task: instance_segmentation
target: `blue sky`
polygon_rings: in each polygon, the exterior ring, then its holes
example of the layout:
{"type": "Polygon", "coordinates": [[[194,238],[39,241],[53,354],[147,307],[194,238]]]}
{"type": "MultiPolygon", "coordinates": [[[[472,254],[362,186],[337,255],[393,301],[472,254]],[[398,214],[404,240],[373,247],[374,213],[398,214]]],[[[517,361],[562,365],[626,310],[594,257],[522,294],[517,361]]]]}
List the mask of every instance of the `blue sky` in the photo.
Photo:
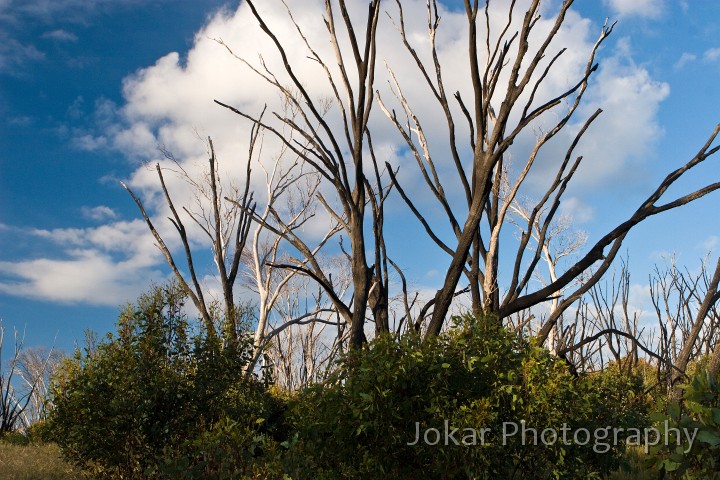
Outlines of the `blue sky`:
{"type": "MultiPolygon", "coordinates": [[[[161,256],[153,249],[135,208],[118,181],[127,180],[151,200],[154,180],[141,163],[162,158],[156,147],[160,143],[188,163],[202,158],[205,146],[197,136],[212,135],[222,154],[230,159],[246,130],[211,101],[216,98],[255,109],[267,100],[266,89],[250,79],[225,50],[207,37],[223,38],[235,51],[252,52],[257,47],[247,14],[235,13],[239,3],[214,0],[0,0],[0,317],[6,327],[26,330],[28,344],[54,344],[68,351],[87,327],[102,333],[112,329],[118,305],[131,300],[152,281],[160,281],[168,275],[161,256]]],[[[720,6],[719,2],[663,0],[578,1],[567,39],[580,48],[593,42],[606,16],[619,23],[599,56],[601,68],[588,96],[589,105],[602,105],[607,110],[587,146],[593,150],[566,207],[592,241],[626,217],[665,174],[691,157],[720,120],[720,6]]],[[[698,203],[647,222],[632,233],[626,243],[639,305],[653,264],[672,251],[692,269],[720,237],[716,216],[720,196],[712,195],[698,203]]],[[[447,260],[422,239],[409,244],[403,230],[414,221],[397,205],[388,241],[420,289],[432,289],[447,260]]],[[[715,181],[720,175],[719,158],[695,172],[672,194],[715,181]]],[[[296,2],[302,13],[312,14],[317,2],[296,2]]],[[[267,1],[261,5],[278,20],[283,12],[267,1]]],[[[392,136],[379,138],[393,152],[392,136]]],[[[401,53],[389,52],[391,60],[401,53]]]]}
{"type": "MultiPolygon", "coordinates": [[[[133,218],[137,212],[115,179],[125,177],[136,165],[137,160],[127,158],[115,151],[87,151],[77,147],[75,139],[79,132],[91,128],[95,120],[96,105],[107,102],[122,104],[122,79],[171,51],[186,52],[192,45],[195,32],[220,8],[234,6],[226,1],[123,0],[119,1],[83,0],[0,2],[0,152],[0,261],[14,261],[57,256],[52,247],[27,234],[28,229],[80,228],[96,225],[91,209],[109,204],[118,217],[133,218]]],[[[0,295],[0,317],[8,328],[16,327],[27,332],[27,344],[57,345],[69,350],[87,327],[103,332],[112,328],[118,306],[89,304],[85,302],[48,301],[4,293],[0,295]]],[[[2,281],[13,281],[4,275],[2,281]]]]}

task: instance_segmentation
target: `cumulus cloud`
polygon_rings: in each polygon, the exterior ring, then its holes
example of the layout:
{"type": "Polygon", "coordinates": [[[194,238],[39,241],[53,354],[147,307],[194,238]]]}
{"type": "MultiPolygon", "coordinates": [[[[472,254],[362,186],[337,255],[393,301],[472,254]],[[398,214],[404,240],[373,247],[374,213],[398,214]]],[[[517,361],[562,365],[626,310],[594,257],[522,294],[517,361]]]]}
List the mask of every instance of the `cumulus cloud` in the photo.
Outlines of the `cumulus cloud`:
{"type": "MultiPolygon", "coordinates": [[[[180,159],[197,159],[204,154],[203,136],[212,135],[219,151],[231,159],[247,148],[239,132],[250,127],[237,117],[213,104],[215,98],[251,113],[258,113],[267,102],[272,110],[280,110],[277,94],[262,80],[210,39],[219,39],[256,66],[260,66],[260,60],[283,81],[281,63],[271,44],[258,28],[246,5],[242,4],[236,12],[219,12],[196,36],[195,43],[184,62],[177,53],[171,53],[126,79],[123,88],[126,103],[118,109],[125,127],[105,130],[98,138],[107,136],[111,144],[129,154],[153,159],[155,145],[165,145],[180,159]]],[[[667,84],[654,81],[645,69],[633,63],[626,41],[619,41],[616,55],[601,59],[601,69],[591,88],[590,107],[602,106],[606,112],[600,122],[587,136],[597,144],[613,137],[613,145],[603,145],[603,151],[610,149],[609,162],[599,162],[598,167],[578,175],[588,181],[600,182],[627,166],[627,162],[644,154],[662,132],[655,119],[659,104],[670,93],[667,84]]],[[[380,56],[397,74],[406,95],[411,99],[433,145],[445,145],[442,113],[434,103],[426,101],[429,91],[402,46],[392,23],[383,17],[379,34],[380,56]]],[[[571,45],[549,76],[540,92],[549,98],[580,76],[589,51],[600,27],[572,12],[555,42],[557,47],[571,45]]],[[[312,61],[279,2],[277,8],[261,7],[268,23],[272,25],[287,48],[295,70],[315,99],[327,95],[328,87],[323,71],[312,61]]],[[[463,17],[460,13],[443,12],[441,29],[437,38],[440,57],[445,68],[448,91],[459,91],[469,98],[468,74],[462,56],[464,41],[463,17]]],[[[333,58],[319,14],[320,2],[297,2],[289,2],[299,23],[304,26],[311,44],[326,58],[333,58]]],[[[406,8],[406,25],[421,54],[427,57],[424,11],[424,2],[411,2],[406,8]]],[[[402,151],[402,145],[377,107],[371,122],[378,143],[393,157],[402,151]]],[[[387,86],[387,72],[380,66],[377,84],[383,100],[392,103],[392,95],[387,86]]],[[[542,19],[537,30],[549,29],[550,21],[542,19]]],[[[408,165],[400,175],[412,175],[413,167],[408,165]]],[[[355,4],[355,17],[361,18],[362,10],[355,4]]],[[[504,20],[499,13],[493,17],[496,22],[504,20]]],[[[95,142],[83,142],[94,148],[95,142]]]]}
{"type": "Polygon", "coordinates": [[[73,146],[78,149],[91,152],[106,148],[108,144],[107,138],[103,136],[96,136],[89,134],[84,134],[77,131],[72,140],[73,146]]]}
{"type": "Polygon", "coordinates": [[[0,291],[7,294],[25,297],[67,303],[80,303],[115,306],[135,299],[151,281],[162,281],[166,276],[161,267],[161,261],[151,236],[142,220],[128,222],[121,221],[87,229],[69,228],[48,230],[40,229],[27,230],[23,233],[32,237],[34,243],[46,246],[47,251],[55,252],[52,256],[16,261],[0,261],[0,291]]]}
{"type": "Polygon", "coordinates": [[[113,219],[117,217],[117,213],[111,208],[107,206],[103,206],[89,207],[81,207],[81,213],[83,217],[91,220],[98,221],[113,219]]]}
{"type": "MultiPolygon", "coordinates": [[[[245,1],[234,12],[219,11],[196,35],[192,48],[185,56],[172,52],[126,78],[123,84],[124,104],[100,101],[95,106],[97,132],[76,132],[75,144],[83,149],[114,148],[135,160],[182,169],[192,176],[201,176],[207,166],[207,135],[213,138],[223,174],[242,179],[250,124],[213,103],[214,98],[256,115],[267,105],[270,112],[283,109],[275,90],[213,39],[218,39],[258,68],[268,67],[285,84],[281,60],[269,39],[261,32],[245,1]],[[177,160],[178,166],[167,160],[157,147],[162,146],[177,160]]],[[[640,160],[662,133],[656,117],[659,104],[670,93],[668,85],[655,81],[645,69],[634,63],[628,41],[604,52],[599,73],[592,81],[587,105],[547,154],[546,162],[538,162],[537,187],[553,173],[553,159],[560,157],[586,117],[600,105],[606,112],[589,133],[581,146],[590,166],[578,173],[579,184],[599,187],[640,160]]],[[[155,271],[158,255],[149,251],[112,251],[112,243],[132,243],[133,235],[145,246],[153,244],[142,223],[132,222],[132,229],[108,216],[107,228],[37,232],[38,237],[63,240],[69,258],[32,260],[25,264],[1,264],[0,269],[21,279],[16,284],[2,283],[0,288],[7,292],[16,287],[26,294],[56,298],[36,267],[45,268],[56,282],[62,281],[62,271],[71,272],[74,279],[82,267],[95,266],[92,282],[76,298],[62,288],[66,300],[89,301],[103,291],[110,302],[109,291],[130,289],[123,280],[133,265],[148,274],[155,271]],[[115,256],[125,257],[121,274],[114,275],[108,267],[115,256]],[[110,234],[119,236],[105,243],[110,234]]],[[[428,100],[430,91],[405,50],[391,21],[383,14],[378,35],[379,57],[377,86],[384,101],[395,107],[384,62],[395,72],[424,127],[434,154],[446,159],[447,131],[440,108],[428,100]]],[[[536,95],[538,99],[552,98],[582,77],[587,57],[602,27],[572,11],[546,58],[550,58],[562,47],[569,46],[536,95]]],[[[265,19],[286,47],[294,69],[313,98],[328,97],[329,87],[324,71],[312,60],[279,1],[259,4],[265,19]]],[[[463,54],[467,45],[464,14],[443,10],[437,45],[449,92],[460,91],[466,101],[471,97],[468,70],[463,54]]],[[[400,139],[379,108],[375,107],[370,124],[379,160],[401,166],[400,177],[424,207],[431,196],[413,184],[419,175],[400,139]]],[[[289,5],[310,42],[331,66],[333,54],[320,13],[323,9],[322,1],[290,0],[289,5]]],[[[128,183],[143,199],[152,217],[160,219],[168,216],[154,170],[141,166],[129,175],[128,183]]],[[[429,60],[424,0],[409,0],[405,6],[407,34],[424,59],[429,60]]],[[[166,179],[177,204],[192,205],[195,199],[188,183],[173,175],[166,179]]],[[[591,219],[595,213],[584,204],[579,193],[563,205],[581,221],[591,219]]],[[[535,140],[533,131],[513,144],[512,157],[522,162],[535,140]]],[[[263,155],[266,160],[277,154],[280,143],[269,134],[263,140],[263,155]]],[[[491,20],[495,26],[505,21],[498,1],[492,4],[491,20]]],[[[352,18],[362,18],[367,9],[363,2],[350,2],[352,18]]],[[[340,133],[338,108],[331,108],[325,119],[340,133]]],[[[439,165],[441,177],[451,183],[455,169],[450,163],[439,165]]],[[[396,195],[387,206],[387,211],[407,216],[396,195]]],[[[553,21],[543,16],[535,26],[539,33],[550,29],[553,21]]],[[[255,167],[254,186],[263,187],[263,170],[255,167]]],[[[630,12],[629,2],[613,1],[617,8],[630,12]]],[[[657,2],[640,2],[646,14],[657,2]]],[[[307,227],[316,235],[324,230],[315,223],[307,227]]],[[[467,136],[467,129],[459,124],[458,135],[467,136]]],[[[390,14],[397,19],[397,12],[389,7],[390,14]]],[[[461,152],[467,161],[468,151],[461,152]]]]}
{"type": "Polygon", "coordinates": [[[611,7],[616,14],[622,17],[636,17],[657,18],[663,13],[664,7],[664,0],[605,0],[606,4],[611,7]]]}
{"type": "MultiPolygon", "coordinates": [[[[615,181],[620,174],[626,183],[634,180],[626,174],[628,170],[635,170],[639,175],[645,165],[644,161],[664,132],[658,121],[657,115],[660,105],[670,94],[670,87],[667,83],[654,80],[646,69],[636,64],[625,49],[621,47],[615,55],[602,61],[599,73],[593,83],[584,108],[586,114],[598,108],[602,108],[603,112],[591,128],[591,134],[584,136],[577,153],[585,156],[580,176],[575,186],[597,186],[615,181]]],[[[572,133],[579,125],[564,132],[568,134],[572,133]]]]}

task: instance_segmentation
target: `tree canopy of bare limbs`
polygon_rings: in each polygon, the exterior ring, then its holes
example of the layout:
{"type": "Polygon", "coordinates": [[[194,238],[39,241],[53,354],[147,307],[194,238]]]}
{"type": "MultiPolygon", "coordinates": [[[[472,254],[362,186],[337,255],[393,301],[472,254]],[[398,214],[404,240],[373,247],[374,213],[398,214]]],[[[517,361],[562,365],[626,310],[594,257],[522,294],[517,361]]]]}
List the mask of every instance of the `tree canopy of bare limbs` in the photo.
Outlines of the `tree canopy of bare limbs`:
{"type": "MultiPolygon", "coordinates": [[[[402,3],[398,2],[398,23],[401,39],[426,82],[432,98],[441,105],[446,118],[448,145],[439,159],[425,140],[422,124],[403,95],[402,80],[393,77],[396,95],[402,106],[404,122],[381,101],[380,105],[404,138],[414,155],[429,190],[445,212],[455,234],[455,245],[446,244],[406,194],[403,198],[434,241],[452,258],[443,286],[437,293],[428,333],[437,335],[444,324],[453,295],[463,274],[469,281],[475,313],[494,314],[502,318],[556,298],[561,291],[583,276],[588,277],[557,302],[538,334],[540,342],[546,340],[559,316],[598,281],[611,265],[629,231],[648,217],[686,204],[719,188],[720,183],[714,183],[673,200],[658,204],[668,188],[687,172],[717,152],[719,147],[712,145],[720,128],[716,127],[705,144],[692,159],[668,175],[630,217],[595,242],[583,256],[563,272],[554,272],[550,282],[535,291],[527,291],[543,256],[562,197],[583,159],[575,150],[582,137],[602,112],[598,109],[588,117],[568,147],[554,178],[544,195],[519,218],[526,222],[519,244],[503,246],[514,256],[512,272],[507,286],[500,283],[501,230],[512,220],[511,215],[517,195],[533,168],[540,152],[568,123],[577,112],[592,76],[598,67],[595,60],[598,49],[613,31],[613,25],[603,25],[596,43],[589,53],[584,73],[570,88],[545,98],[538,98],[543,82],[566,50],[551,48],[573,2],[564,0],[555,14],[554,23],[547,32],[535,32],[540,16],[540,1],[532,1],[525,12],[517,12],[513,1],[508,7],[506,23],[500,32],[493,32],[489,18],[489,1],[482,7],[475,1],[465,0],[468,36],[467,61],[470,67],[472,88],[469,97],[456,92],[450,97],[444,86],[444,73],[437,55],[434,39],[439,32],[440,20],[436,1],[427,3],[428,32],[433,63],[425,64],[404,31],[402,3]],[[530,154],[513,178],[507,178],[506,157],[512,143],[542,115],[554,111],[557,122],[539,135],[530,154]],[[452,205],[436,172],[438,162],[449,158],[455,164],[458,176],[455,184],[462,185],[465,195],[464,205],[452,205]],[[459,122],[467,122],[470,138],[459,139],[457,133],[459,122]],[[515,29],[514,17],[522,16],[521,26],[515,29]],[[459,106],[460,114],[453,107],[452,102],[459,106]]],[[[394,183],[402,194],[403,189],[393,176],[394,183]]]]}
{"type": "MultiPolygon", "coordinates": [[[[573,2],[566,0],[549,11],[538,0],[501,2],[502,21],[496,23],[496,2],[464,0],[466,46],[461,57],[469,76],[462,91],[449,92],[447,78],[456,74],[443,66],[436,39],[444,33],[437,0],[426,1],[427,38],[421,41],[406,28],[406,1],[368,0],[362,16],[346,0],[325,0],[322,15],[331,55],[313,43],[285,1],[245,2],[281,60],[281,71],[275,71],[262,59],[253,62],[234,46],[217,41],[280,95],[284,108],[268,113],[249,112],[220,99],[215,102],[253,124],[244,187],[222,193],[213,149],[210,142],[210,171],[207,194],[211,208],[206,216],[185,211],[211,241],[227,311],[234,312],[233,287],[253,222],[274,238],[262,254],[257,230],[251,270],[263,308],[255,340],[257,351],[275,328],[267,331],[268,317],[282,289],[297,275],[316,283],[325,299],[303,314],[295,312],[286,322],[320,321],[349,326],[349,344],[354,349],[366,342],[366,322],[373,321],[376,333],[391,331],[391,287],[401,291],[400,323],[433,337],[441,332],[453,302],[461,292],[470,292],[473,313],[494,316],[501,320],[548,302],[552,305],[536,333],[540,343],[547,340],[568,308],[593,289],[611,266],[630,230],[650,217],[687,204],[720,188],[720,181],[667,200],[666,190],[720,149],[715,143],[720,124],[691,158],[665,176],[632,213],[595,241],[577,237],[553,253],[549,243],[563,230],[559,207],[583,160],[581,141],[603,112],[600,108],[581,118],[581,106],[598,69],[598,51],[612,33],[614,24],[605,22],[577,77],[558,90],[547,82],[570,46],[559,45],[562,28],[573,2]],[[432,242],[450,260],[440,288],[423,306],[410,296],[404,274],[391,257],[385,242],[386,202],[401,199],[432,242]],[[442,114],[442,142],[425,133],[429,121],[419,114],[420,107],[406,91],[408,82],[389,65],[381,73],[384,45],[378,42],[378,24],[385,13],[397,29],[396,37],[426,90],[425,101],[442,114]],[[253,148],[262,134],[275,138],[291,161],[267,176],[267,208],[257,210],[250,183],[253,148]],[[519,199],[546,151],[572,123],[577,125],[545,190],[533,201],[519,199]],[[413,160],[395,165],[378,156],[370,126],[378,125],[377,116],[396,133],[413,160]],[[302,58],[290,55],[268,13],[284,9],[308,55],[302,58]],[[337,238],[347,238],[350,245],[339,243],[350,269],[349,284],[335,280],[320,251],[337,238]],[[329,98],[315,99],[299,72],[302,62],[311,62],[322,70],[329,98]],[[310,243],[297,229],[313,216],[317,207],[333,221],[323,239],[310,243]],[[273,206],[301,180],[307,187],[295,215],[284,216],[273,206]],[[527,157],[510,159],[512,145],[529,132],[538,132],[527,157]],[[414,169],[426,193],[405,184],[401,173],[414,169]],[[444,217],[440,223],[423,212],[429,197],[444,217]],[[551,273],[539,286],[534,280],[544,267],[551,273]],[[518,238],[503,233],[513,225],[521,231],[518,238]],[[389,89],[378,83],[380,73],[389,78],[389,89]],[[402,287],[391,286],[392,277],[401,279],[402,287]]],[[[212,318],[196,274],[186,229],[158,167],[160,182],[187,260],[188,281],[137,197],[131,192],[168,263],[209,326],[212,318]]],[[[707,286],[716,292],[715,278],[707,286]]]]}
{"type": "Polygon", "coordinates": [[[39,420],[44,420],[51,407],[51,396],[49,392],[50,378],[64,356],[54,349],[47,350],[43,348],[24,348],[24,337],[15,329],[14,334],[14,343],[12,352],[6,357],[3,352],[5,336],[5,328],[0,320],[0,435],[17,430],[23,430],[39,420]]]}
{"type": "MultiPolygon", "coordinates": [[[[201,230],[207,237],[212,247],[213,259],[216,266],[222,291],[225,328],[232,332],[237,331],[238,313],[235,301],[234,285],[238,277],[242,256],[251,226],[251,217],[255,207],[249,185],[251,166],[248,160],[244,185],[232,185],[234,203],[225,201],[218,171],[218,165],[212,140],[208,138],[209,158],[209,167],[206,180],[193,178],[186,174],[182,176],[194,186],[199,212],[185,205],[181,209],[201,230]]],[[[157,164],[156,169],[164,197],[172,215],[169,219],[181,240],[190,279],[186,279],[178,262],[146,211],[142,202],[125,183],[121,182],[137,205],[160,250],[181,286],[191,299],[202,318],[207,334],[211,336],[217,336],[217,316],[213,312],[212,299],[207,299],[193,260],[193,251],[188,231],[168,189],[161,166],[157,164]]],[[[250,136],[249,159],[252,158],[258,135],[257,129],[252,129],[250,136]]],[[[173,163],[182,173],[182,166],[167,152],[173,163]]]]}

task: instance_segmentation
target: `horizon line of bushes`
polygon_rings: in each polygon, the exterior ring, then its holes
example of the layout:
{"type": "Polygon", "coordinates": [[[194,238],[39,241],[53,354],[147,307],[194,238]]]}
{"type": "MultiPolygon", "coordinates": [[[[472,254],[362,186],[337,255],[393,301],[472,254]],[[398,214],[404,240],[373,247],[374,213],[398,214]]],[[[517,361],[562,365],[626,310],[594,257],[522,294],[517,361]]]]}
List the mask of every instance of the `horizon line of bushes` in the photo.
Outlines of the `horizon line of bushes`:
{"type": "Polygon", "coordinates": [[[661,424],[696,430],[695,442],[676,444],[666,437],[650,450],[649,460],[665,478],[720,478],[720,387],[701,367],[687,386],[682,404],[668,402],[666,394],[648,389],[648,365],[641,362],[630,372],[616,364],[591,374],[571,374],[566,362],[490,318],[454,317],[452,329],[428,340],[413,334],[379,336],[363,349],[345,354],[325,381],[294,392],[280,391],[269,380],[243,374],[252,352],[251,336],[241,332],[223,333],[220,337],[198,330],[183,311],[186,295],[174,284],[154,288],[121,311],[115,333],[65,359],[53,378],[51,394],[54,407],[47,422],[38,423],[28,431],[30,437],[57,442],[67,460],[96,478],[139,479],[234,479],[238,478],[307,479],[486,479],[497,478],[548,479],[604,478],[626,464],[626,438],[602,448],[578,441],[527,441],[521,435],[497,437],[509,423],[556,430],[648,429],[661,424]],[[489,432],[480,440],[477,432],[489,432]]]}

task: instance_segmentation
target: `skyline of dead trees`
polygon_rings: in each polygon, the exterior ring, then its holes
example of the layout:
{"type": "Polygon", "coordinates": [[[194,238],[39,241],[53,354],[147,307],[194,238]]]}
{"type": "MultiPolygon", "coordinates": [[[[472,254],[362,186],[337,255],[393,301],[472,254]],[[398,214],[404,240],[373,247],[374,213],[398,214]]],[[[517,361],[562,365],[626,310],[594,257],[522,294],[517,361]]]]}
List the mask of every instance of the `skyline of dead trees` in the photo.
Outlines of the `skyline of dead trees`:
{"type": "Polygon", "coordinates": [[[688,300],[681,317],[670,317],[653,352],[637,314],[628,310],[629,274],[624,263],[616,277],[607,278],[629,231],[649,217],[687,204],[720,188],[720,181],[664,201],[666,190],[720,149],[713,145],[720,130],[718,125],[692,158],[667,175],[633,211],[597,240],[572,230],[561,214],[563,198],[583,161],[581,140],[603,112],[600,108],[586,115],[580,107],[598,69],[596,55],[613,31],[614,24],[603,24],[579,75],[562,88],[550,88],[548,79],[569,47],[556,43],[572,1],[563,1],[549,19],[540,18],[540,1],[532,1],[522,13],[512,3],[499,24],[488,3],[465,0],[468,80],[465,91],[448,92],[436,39],[444,33],[436,0],[426,2],[427,38],[423,43],[407,31],[403,2],[368,1],[366,15],[355,17],[344,0],[326,0],[322,14],[332,54],[324,56],[283,1],[276,4],[286,12],[308,57],[291,56],[263,12],[268,4],[247,0],[247,5],[282,62],[277,72],[262,59],[253,62],[221,39],[215,40],[281,97],[281,109],[249,113],[220,99],[214,101],[252,127],[243,181],[224,191],[211,139],[209,145],[209,173],[203,181],[187,177],[207,207],[196,212],[174,204],[159,164],[156,168],[164,197],[187,261],[181,269],[136,195],[127,187],[170,266],[210,329],[214,320],[193,265],[193,246],[180,211],[204,232],[211,245],[227,319],[234,330],[238,274],[257,296],[253,362],[271,362],[290,386],[317,379],[317,366],[348,348],[359,349],[371,334],[411,331],[434,337],[444,329],[452,306],[468,293],[471,312],[496,318],[536,337],[538,342],[585,371],[610,359],[636,362],[643,356],[659,361],[675,385],[701,343],[705,352],[717,351],[706,326],[718,300],[716,275],[692,280],[675,272],[673,282],[664,284],[659,273],[653,288],[669,289],[688,300]],[[416,293],[385,242],[386,202],[403,203],[418,226],[450,261],[439,288],[429,299],[416,293]],[[389,86],[380,85],[378,27],[381,15],[388,15],[425,91],[423,109],[432,104],[445,123],[442,142],[429,135],[415,99],[404,92],[408,82],[387,64],[385,71],[389,86]],[[524,194],[545,153],[572,124],[574,130],[544,191],[532,201],[524,194]],[[410,159],[395,166],[377,154],[371,131],[371,115],[382,118],[396,132],[410,159]],[[328,95],[315,99],[297,73],[300,62],[311,62],[323,72],[328,95]],[[326,234],[314,237],[301,234],[305,223],[320,216],[328,218],[326,234]],[[265,172],[265,197],[261,201],[249,184],[255,163],[265,172]],[[510,158],[513,143],[532,134],[535,140],[526,156],[510,158]],[[266,137],[282,145],[282,154],[268,161],[259,146],[266,137]],[[410,189],[401,173],[414,170],[426,191],[410,189]],[[431,199],[444,218],[431,220],[418,196],[431,199]],[[302,364],[297,370],[288,357],[302,364]]]}
{"type": "Polygon", "coordinates": [[[7,356],[3,352],[5,345],[5,328],[0,319],[0,435],[18,430],[25,431],[34,423],[44,420],[52,407],[50,388],[51,377],[64,357],[63,353],[51,348],[38,347],[26,348],[24,343],[26,338],[17,330],[13,330],[13,343],[11,355],[7,356]]]}

